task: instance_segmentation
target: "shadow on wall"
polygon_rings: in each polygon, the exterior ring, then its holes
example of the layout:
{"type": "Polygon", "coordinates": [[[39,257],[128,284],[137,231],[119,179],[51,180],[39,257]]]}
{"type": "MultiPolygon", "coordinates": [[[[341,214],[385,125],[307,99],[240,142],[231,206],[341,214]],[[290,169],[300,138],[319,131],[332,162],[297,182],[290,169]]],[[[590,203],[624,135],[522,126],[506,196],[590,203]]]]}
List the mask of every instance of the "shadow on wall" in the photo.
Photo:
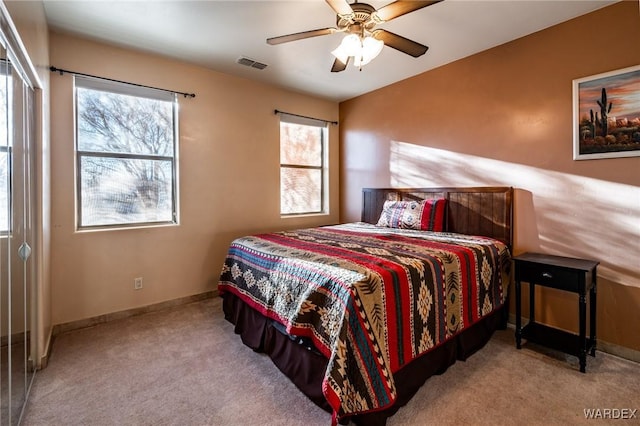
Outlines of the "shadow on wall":
{"type": "Polygon", "coordinates": [[[632,186],[564,173],[396,141],[391,141],[389,162],[391,186],[398,187],[459,186],[479,186],[490,185],[511,186],[516,188],[514,216],[515,252],[536,251],[572,257],[581,257],[601,261],[597,274],[614,282],[640,288],[640,271],[638,267],[640,250],[640,188],[632,186]]]}

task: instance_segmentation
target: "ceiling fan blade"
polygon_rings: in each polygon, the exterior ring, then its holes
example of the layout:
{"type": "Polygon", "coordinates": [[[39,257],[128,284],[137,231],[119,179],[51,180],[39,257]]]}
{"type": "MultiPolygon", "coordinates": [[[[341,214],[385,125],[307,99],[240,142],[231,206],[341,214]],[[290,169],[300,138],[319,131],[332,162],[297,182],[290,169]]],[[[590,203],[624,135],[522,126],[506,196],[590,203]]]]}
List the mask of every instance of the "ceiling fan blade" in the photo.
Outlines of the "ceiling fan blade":
{"type": "Polygon", "coordinates": [[[345,70],[346,69],[350,59],[348,56],[346,64],[340,61],[340,60],[336,58],[331,69],[331,72],[340,72],[345,70]]]}
{"type": "Polygon", "coordinates": [[[347,16],[353,14],[353,10],[349,4],[346,0],[325,0],[329,5],[338,15],[343,16],[347,16]]]}
{"type": "Polygon", "coordinates": [[[427,46],[421,44],[383,29],[378,29],[373,32],[372,35],[375,39],[382,40],[385,45],[414,57],[418,57],[424,54],[428,50],[427,46]]]}
{"type": "Polygon", "coordinates": [[[323,29],[319,29],[290,34],[276,37],[269,38],[266,40],[268,44],[273,45],[304,39],[319,36],[332,34],[338,31],[336,28],[325,28],[323,29]]]}
{"type": "Polygon", "coordinates": [[[386,22],[403,15],[440,2],[441,0],[423,1],[403,0],[399,0],[382,7],[373,13],[373,19],[380,22],[386,22]]]}

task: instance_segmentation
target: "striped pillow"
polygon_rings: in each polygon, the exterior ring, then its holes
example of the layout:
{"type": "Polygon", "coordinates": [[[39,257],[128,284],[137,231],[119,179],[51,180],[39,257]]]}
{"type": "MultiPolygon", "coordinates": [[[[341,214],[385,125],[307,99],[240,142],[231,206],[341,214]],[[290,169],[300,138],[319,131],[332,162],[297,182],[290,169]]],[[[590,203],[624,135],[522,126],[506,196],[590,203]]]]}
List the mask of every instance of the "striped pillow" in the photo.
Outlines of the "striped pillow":
{"type": "Polygon", "coordinates": [[[412,229],[439,232],[444,231],[444,221],[445,215],[446,199],[431,199],[419,201],[385,201],[377,226],[396,228],[412,229]]]}

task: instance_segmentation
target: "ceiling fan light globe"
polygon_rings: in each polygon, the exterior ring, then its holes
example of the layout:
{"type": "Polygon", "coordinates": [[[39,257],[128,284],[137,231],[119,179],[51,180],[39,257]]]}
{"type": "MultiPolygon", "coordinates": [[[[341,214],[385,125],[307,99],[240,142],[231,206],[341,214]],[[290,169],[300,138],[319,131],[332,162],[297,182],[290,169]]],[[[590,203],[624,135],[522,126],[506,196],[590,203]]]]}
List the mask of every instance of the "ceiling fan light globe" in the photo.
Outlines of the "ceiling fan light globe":
{"type": "Polygon", "coordinates": [[[378,56],[384,46],[383,41],[369,36],[362,38],[355,34],[349,34],[343,38],[342,42],[336,49],[331,52],[338,60],[344,64],[346,64],[349,58],[352,57],[354,66],[359,67],[367,64],[377,56],[378,56]]]}
{"type": "Polygon", "coordinates": [[[362,43],[362,57],[367,60],[367,64],[369,62],[379,55],[382,50],[384,44],[382,40],[378,40],[372,37],[366,37],[362,43]]]}
{"type": "Polygon", "coordinates": [[[362,43],[359,36],[355,34],[349,34],[344,38],[339,47],[347,56],[355,56],[361,53],[362,47],[362,43]]]}
{"type": "Polygon", "coordinates": [[[385,44],[380,40],[375,39],[372,37],[365,37],[362,43],[362,49],[360,53],[354,57],[354,66],[361,67],[367,64],[377,57],[381,51],[385,44]]]}
{"type": "Polygon", "coordinates": [[[350,56],[346,54],[340,50],[340,47],[337,48],[331,52],[334,57],[338,60],[344,64],[346,64],[349,57],[350,56]]]}

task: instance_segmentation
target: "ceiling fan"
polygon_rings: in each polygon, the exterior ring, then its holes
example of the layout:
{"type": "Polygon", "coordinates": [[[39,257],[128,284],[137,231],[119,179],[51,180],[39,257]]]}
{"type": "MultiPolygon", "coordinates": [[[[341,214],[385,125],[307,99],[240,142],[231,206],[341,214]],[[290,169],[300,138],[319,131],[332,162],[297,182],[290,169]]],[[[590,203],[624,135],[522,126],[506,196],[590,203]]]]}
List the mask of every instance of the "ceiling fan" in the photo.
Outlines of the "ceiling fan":
{"type": "Polygon", "coordinates": [[[274,45],[319,36],[343,32],[347,34],[339,47],[332,52],[336,58],[331,69],[332,72],[344,71],[351,59],[360,68],[378,55],[384,45],[414,57],[419,57],[427,51],[428,47],[424,45],[383,29],[375,27],[381,24],[406,14],[437,3],[443,0],[420,1],[412,0],[398,0],[377,9],[366,3],[355,2],[350,4],[345,0],[325,0],[337,15],[337,27],[332,27],[312,30],[270,38],[266,40],[268,44],[274,45]]]}

